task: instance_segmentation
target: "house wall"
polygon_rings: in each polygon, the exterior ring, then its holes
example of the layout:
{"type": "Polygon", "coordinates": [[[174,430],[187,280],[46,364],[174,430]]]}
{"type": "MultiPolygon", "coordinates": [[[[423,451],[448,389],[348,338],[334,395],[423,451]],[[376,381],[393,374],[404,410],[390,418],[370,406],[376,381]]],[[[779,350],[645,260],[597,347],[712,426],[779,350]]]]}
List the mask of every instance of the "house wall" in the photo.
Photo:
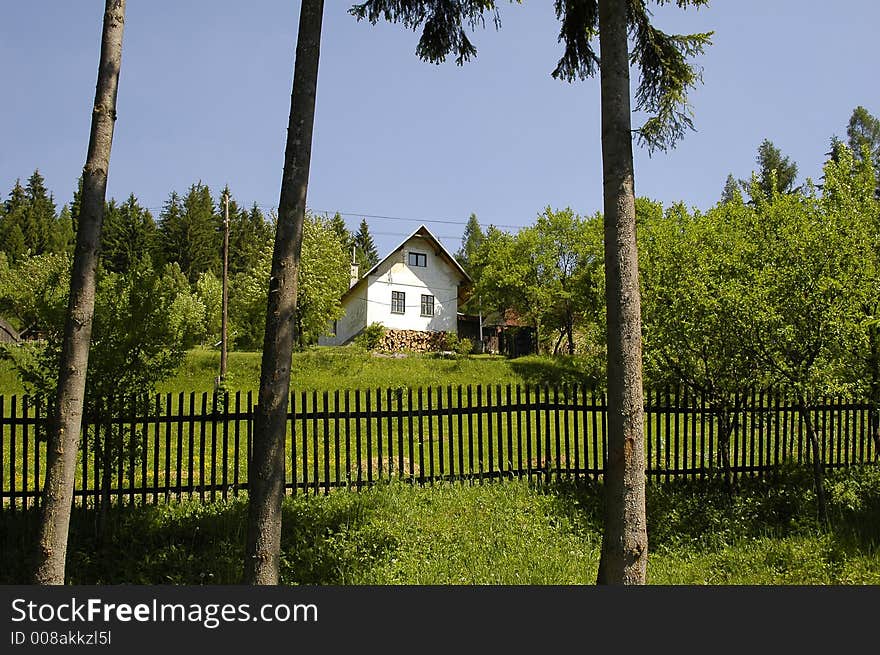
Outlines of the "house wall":
{"type": "Polygon", "coordinates": [[[458,286],[462,276],[436,253],[431,243],[419,237],[413,237],[387,259],[369,278],[367,287],[367,324],[378,322],[390,329],[409,330],[457,332],[457,306],[458,286]],[[391,313],[392,291],[404,292],[405,296],[405,314],[391,313]],[[434,295],[434,316],[421,316],[421,294],[434,295]],[[409,251],[426,254],[426,267],[411,267],[407,264],[409,251]]]}
{"type": "MultiPolygon", "coordinates": [[[[362,285],[349,296],[344,299],[342,304],[345,314],[336,322],[336,333],[320,337],[318,341],[319,345],[343,345],[368,325],[367,318],[367,285],[362,285]]],[[[332,324],[328,329],[332,333],[332,324]]]]}

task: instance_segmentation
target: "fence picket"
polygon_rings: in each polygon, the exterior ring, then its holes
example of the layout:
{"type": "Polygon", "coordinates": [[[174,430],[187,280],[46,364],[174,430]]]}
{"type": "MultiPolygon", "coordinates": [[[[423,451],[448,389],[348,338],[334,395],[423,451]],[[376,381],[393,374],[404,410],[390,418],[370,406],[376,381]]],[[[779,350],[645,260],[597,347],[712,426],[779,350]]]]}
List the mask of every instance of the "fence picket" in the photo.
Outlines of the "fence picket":
{"type": "MultiPolygon", "coordinates": [[[[292,393],[288,415],[291,430],[290,481],[285,486],[293,492],[329,494],[334,487],[365,488],[390,475],[425,486],[447,478],[483,483],[490,479],[517,476],[543,481],[590,476],[597,479],[607,467],[607,400],[604,394],[579,386],[524,386],[479,385],[399,391],[381,390],[357,392],[352,404],[350,392],[292,393]]],[[[209,408],[207,393],[202,393],[200,407],[195,392],[175,394],[134,396],[99,400],[96,414],[83,418],[83,439],[74,494],[77,503],[98,507],[103,496],[118,504],[156,504],[186,497],[209,502],[246,488],[251,454],[254,407],[250,391],[244,408],[240,394],[214,393],[209,408]],[[246,429],[246,444],[241,443],[242,421],[246,429]]],[[[645,414],[646,478],[652,483],[677,477],[706,478],[716,464],[715,418],[704,393],[670,387],[646,391],[645,414]]],[[[765,476],[793,457],[803,464],[812,458],[797,403],[788,402],[778,389],[751,389],[736,400],[738,409],[730,442],[734,475],[765,476]]],[[[20,396],[0,397],[0,503],[11,510],[38,507],[46,463],[43,436],[52,416],[50,407],[20,396]]],[[[874,453],[870,405],[837,395],[807,399],[809,418],[815,422],[821,455],[829,469],[860,464],[871,459],[874,453]]]]}

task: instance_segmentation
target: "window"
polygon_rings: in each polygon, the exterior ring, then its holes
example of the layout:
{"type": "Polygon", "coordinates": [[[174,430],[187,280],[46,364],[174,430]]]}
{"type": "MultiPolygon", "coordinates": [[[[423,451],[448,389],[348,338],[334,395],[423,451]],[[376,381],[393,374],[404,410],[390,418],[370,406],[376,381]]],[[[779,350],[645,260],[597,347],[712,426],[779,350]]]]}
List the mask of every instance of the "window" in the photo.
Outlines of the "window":
{"type": "Polygon", "coordinates": [[[391,313],[404,314],[405,312],[405,293],[397,291],[392,291],[391,308],[391,313]]]}
{"type": "Polygon", "coordinates": [[[421,295],[421,316],[434,316],[434,296],[430,295],[421,295]]]}
{"type": "Polygon", "coordinates": [[[408,262],[410,266],[415,267],[427,267],[427,258],[426,254],[422,253],[413,252],[409,252],[408,258],[408,262]]]}

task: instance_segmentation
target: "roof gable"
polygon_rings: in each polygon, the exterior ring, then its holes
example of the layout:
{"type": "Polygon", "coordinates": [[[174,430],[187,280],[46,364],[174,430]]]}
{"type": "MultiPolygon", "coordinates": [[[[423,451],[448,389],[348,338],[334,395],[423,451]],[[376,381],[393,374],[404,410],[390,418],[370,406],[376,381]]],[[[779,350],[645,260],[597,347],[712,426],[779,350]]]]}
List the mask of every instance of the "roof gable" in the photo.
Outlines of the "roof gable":
{"type": "Polygon", "coordinates": [[[386,256],[370,269],[353,285],[343,294],[342,299],[346,298],[367,282],[369,276],[378,270],[396,254],[400,252],[409,241],[415,237],[419,237],[425,240],[433,246],[437,255],[446,262],[452,268],[461,275],[466,282],[473,283],[472,279],[455,258],[432,233],[425,225],[422,225],[408,236],[396,247],[389,252],[386,256]]]}

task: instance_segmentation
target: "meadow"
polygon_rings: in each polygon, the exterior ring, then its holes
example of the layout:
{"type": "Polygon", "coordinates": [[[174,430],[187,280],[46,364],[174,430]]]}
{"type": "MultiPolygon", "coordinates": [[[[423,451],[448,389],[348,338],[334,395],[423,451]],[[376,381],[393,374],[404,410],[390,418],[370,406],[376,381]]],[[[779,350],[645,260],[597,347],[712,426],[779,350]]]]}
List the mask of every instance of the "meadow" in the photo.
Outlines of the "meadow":
{"type": "MultiPolygon", "coordinates": [[[[339,490],[326,496],[288,497],[284,504],[282,578],[283,584],[389,585],[592,584],[595,579],[601,542],[601,485],[596,483],[537,485],[520,480],[481,485],[446,484],[425,488],[394,482],[359,492],[339,490]]],[[[647,508],[650,549],[648,583],[664,585],[753,585],[880,584],[880,471],[870,467],[830,473],[829,482],[832,530],[819,531],[815,517],[815,503],[808,471],[787,469],[773,479],[745,478],[732,494],[716,483],[681,481],[649,486],[647,508]]],[[[212,503],[191,501],[148,507],[115,507],[109,516],[105,540],[95,538],[95,512],[76,507],[72,520],[68,564],[69,582],[79,584],[234,584],[240,580],[247,510],[245,498],[212,503]]],[[[31,558],[36,515],[31,511],[5,514],[0,522],[0,584],[23,583],[31,558]]]]}
{"type": "MultiPolygon", "coordinates": [[[[593,479],[508,479],[489,481],[440,482],[424,487],[391,478],[359,490],[343,486],[328,493],[290,496],[284,501],[283,580],[284,584],[591,584],[595,579],[601,541],[601,482],[593,479]]],[[[743,476],[731,493],[718,478],[654,480],[648,486],[649,584],[880,584],[880,471],[875,463],[827,471],[832,528],[824,531],[818,526],[812,481],[808,468],[789,462],[768,476],[743,476]]],[[[68,563],[69,582],[80,584],[234,584],[240,580],[248,500],[244,491],[236,496],[199,499],[191,495],[169,502],[120,504],[101,517],[92,505],[74,507],[68,563]]],[[[293,368],[298,391],[332,392],[344,388],[411,388],[448,385],[589,384],[575,360],[532,357],[511,360],[495,357],[444,358],[435,356],[379,357],[357,349],[315,349],[294,355],[293,368]]],[[[26,583],[38,513],[32,508],[0,512],[0,584],[26,583]]],[[[161,385],[158,392],[212,392],[220,354],[207,350],[191,351],[178,374],[161,385]]],[[[230,353],[230,390],[256,391],[260,362],[258,353],[230,353]]],[[[0,395],[22,392],[13,372],[0,367],[0,395]]],[[[311,471],[314,459],[302,464],[311,471]]]]}

